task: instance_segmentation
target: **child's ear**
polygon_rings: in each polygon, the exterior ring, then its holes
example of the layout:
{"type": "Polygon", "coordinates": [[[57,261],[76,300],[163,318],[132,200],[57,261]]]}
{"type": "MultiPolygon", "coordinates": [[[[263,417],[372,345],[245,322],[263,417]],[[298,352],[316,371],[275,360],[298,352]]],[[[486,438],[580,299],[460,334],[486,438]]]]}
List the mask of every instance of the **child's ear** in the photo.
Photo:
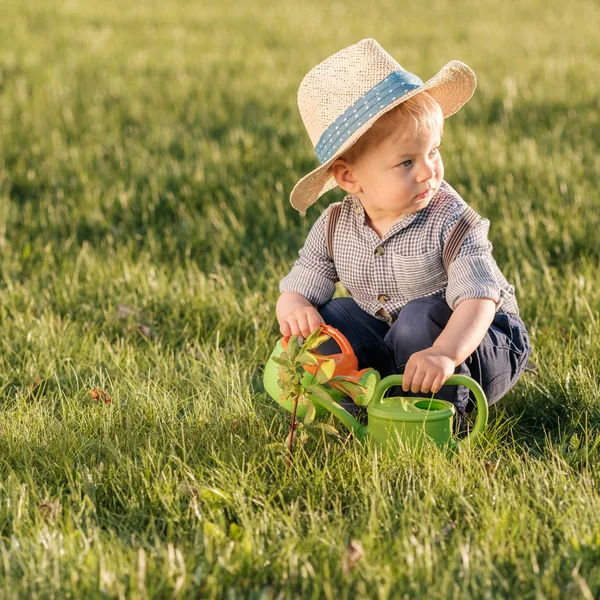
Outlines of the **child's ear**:
{"type": "Polygon", "coordinates": [[[352,169],[352,165],[343,159],[338,159],[331,165],[331,170],[336,181],[339,187],[348,193],[353,194],[357,194],[362,192],[362,189],[359,184],[355,174],[352,169]]]}

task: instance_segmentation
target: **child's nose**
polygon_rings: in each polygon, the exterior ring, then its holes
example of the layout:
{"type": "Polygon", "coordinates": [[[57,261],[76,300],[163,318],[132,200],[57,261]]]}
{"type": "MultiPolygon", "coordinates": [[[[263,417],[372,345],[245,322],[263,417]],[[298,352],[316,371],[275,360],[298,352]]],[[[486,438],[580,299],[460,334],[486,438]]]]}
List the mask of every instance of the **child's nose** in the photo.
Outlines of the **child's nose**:
{"type": "Polygon", "coordinates": [[[435,165],[433,161],[427,160],[423,163],[419,173],[419,181],[426,181],[433,178],[436,174],[435,165]]]}

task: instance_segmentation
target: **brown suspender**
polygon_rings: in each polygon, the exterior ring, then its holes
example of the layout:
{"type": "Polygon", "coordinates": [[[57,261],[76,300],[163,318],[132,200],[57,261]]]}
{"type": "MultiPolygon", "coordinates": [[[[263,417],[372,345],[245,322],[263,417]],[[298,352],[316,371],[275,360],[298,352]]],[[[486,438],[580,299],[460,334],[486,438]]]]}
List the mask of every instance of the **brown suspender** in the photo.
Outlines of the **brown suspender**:
{"type": "MultiPolygon", "coordinates": [[[[472,228],[476,225],[480,218],[475,210],[467,206],[449,233],[442,255],[442,260],[444,268],[447,274],[450,265],[456,257],[464,241],[470,232],[472,228]]],[[[328,211],[326,230],[326,245],[329,258],[333,260],[333,239],[335,228],[341,212],[342,202],[330,207],[328,211]]]]}
{"type": "Polygon", "coordinates": [[[333,260],[333,237],[335,228],[341,212],[342,203],[340,203],[330,207],[328,211],[327,220],[326,234],[326,238],[327,252],[330,259],[333,260]]]}
{"type": "Polygon", "coordinates": [[[464,241],[474,226],[479,222],[480,218],[475,210],[467,206],[451,230],[445,243],[442,255],[442,260],[445,272],[448,273],[449,267],[456,257],[464,241]]]}

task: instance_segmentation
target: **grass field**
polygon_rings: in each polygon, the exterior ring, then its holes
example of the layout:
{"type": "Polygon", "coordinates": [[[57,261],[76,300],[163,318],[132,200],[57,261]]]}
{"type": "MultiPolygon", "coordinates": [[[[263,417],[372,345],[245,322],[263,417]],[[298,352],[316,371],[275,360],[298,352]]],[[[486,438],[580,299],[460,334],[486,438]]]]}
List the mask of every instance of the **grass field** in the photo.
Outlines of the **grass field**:
{"type": "Polygon", "coordinates": [[[203,2],[4,0],[0,6],[0,596],[4,598],[487,598],[586,599],[600,596],[600,204],[599,6],[595,2],[435,0],[427,4],[388,2],[203,2]],[[490,234],[498,264],[517,289],[521,313],[531,333],[539,374],[526,374],[516,388],[491,410],[490,427],[481,445],[451,461],[435,449],[395,457],[312,431],[296,443],[294,465],[287,475],[283,450],[290,419],[262,391],[262,368],[279,335],[274,311],[279,279],[287,272],[312,222],[329,201],[342,199],[342,190],[332,191],[302,218],[287,200],[294,183],[318,164],[296,108],[296,89],[305,72],[326,56],[365,37],[374,37],[407,68],[427,80],[448,60],[462,59],[479,75],[476,96],[447,123],[443,152],[447,180],[492,224],[490,234]]]}

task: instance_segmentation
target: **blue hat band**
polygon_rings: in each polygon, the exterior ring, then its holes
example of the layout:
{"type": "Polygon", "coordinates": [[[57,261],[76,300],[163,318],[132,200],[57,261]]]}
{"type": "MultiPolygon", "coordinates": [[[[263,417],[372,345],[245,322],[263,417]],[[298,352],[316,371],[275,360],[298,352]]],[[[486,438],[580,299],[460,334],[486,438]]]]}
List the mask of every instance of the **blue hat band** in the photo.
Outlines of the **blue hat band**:
{"type": "Polygon", "coordinates": [[[315,148],[316,156],[322,164],[326,162],[333,156],[346,140],[374,115],[400,97],[410,91],[423,85],[422,81],[416,76],[403,70],[393,72],[371,89],[352,105],[330,125],[322,135],[315,148]]]}

